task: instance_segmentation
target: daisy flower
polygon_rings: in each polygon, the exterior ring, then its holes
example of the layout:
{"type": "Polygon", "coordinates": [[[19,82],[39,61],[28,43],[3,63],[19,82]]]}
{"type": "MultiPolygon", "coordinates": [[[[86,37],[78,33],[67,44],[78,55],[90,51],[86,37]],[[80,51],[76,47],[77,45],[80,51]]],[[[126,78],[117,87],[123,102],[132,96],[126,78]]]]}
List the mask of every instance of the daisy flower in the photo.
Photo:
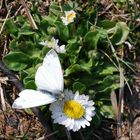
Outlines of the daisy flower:
{"type": "Polygon", "coordinates": [[[71,90],[64,90],[64,98],[63,100],[59,100],[55,102],[50,105],[50,109],[52,112],[52,118],[54,119],[54,123],[57,123],[63,125],[69,130],[78,131],[81,127],[84,128],[87,126],[90,126],[90,122],[95,114],[95,110],[94,103],[92,100],[89,100],[89,96],[83,95],[79,95],[79,94],[78,90],[74,95],[71,90]]]}
{"type": "Polygon", "coordinates": [[[58,43],[59,40],[54,38],[53,36],[52,39],[49,41],[47,40],[43,42],[38,43],[44,46],[48,46],[46,47],[51,48],[55,50],[57,51],[55,52],[61,53],[65,53],[66,52],[65,47],[65,45],[63,45],[59,46],[58,43]]]}
{"type": "Polygon", "coordinates": [[[62,21],[63,21],[64,25],[68,25],[68,24],[73,22],[75,17],[76,17],[76,15],[75,11],[71,10],[69,11],[65,11],[65,17],[61,17],[62,21]]]}

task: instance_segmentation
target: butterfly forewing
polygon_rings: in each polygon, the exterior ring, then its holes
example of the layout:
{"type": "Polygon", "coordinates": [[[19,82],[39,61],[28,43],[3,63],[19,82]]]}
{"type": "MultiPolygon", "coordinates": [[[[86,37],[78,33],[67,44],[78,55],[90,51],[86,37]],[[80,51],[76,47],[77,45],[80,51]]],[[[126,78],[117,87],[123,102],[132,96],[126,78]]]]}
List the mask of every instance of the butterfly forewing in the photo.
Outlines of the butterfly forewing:
{"type": "Polygon", "coordinates": [[[35,77],[35,81],[38,89],[41,90],[46,90],[54,94],[60,94],[61,91],[62,93],[64,86],[63,75],[59,59],[57,54],[54,50],[50,50],[45,57],[43,63],[43,65],[39,67],[36,73],[35,77]]]}

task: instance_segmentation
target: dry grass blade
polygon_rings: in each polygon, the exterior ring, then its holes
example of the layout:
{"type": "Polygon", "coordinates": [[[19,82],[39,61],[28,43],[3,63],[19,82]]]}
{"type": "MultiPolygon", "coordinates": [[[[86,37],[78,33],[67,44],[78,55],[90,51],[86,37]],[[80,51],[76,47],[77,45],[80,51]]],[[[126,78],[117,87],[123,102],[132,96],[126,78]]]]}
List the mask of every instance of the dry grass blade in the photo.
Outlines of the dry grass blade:
{"type": "Polygon", "coordinates": [[[116,93],[113,91],[111,94],[111,101],[113,110],[115,114],[116,119],[117,119],[118,113],[118,109],[117,100],[116,93]]]}
{"type": "Polygon", "coordinates": [[[1,103],[2,111],[6,111],[6,103],[5,102],[3,90],[1,86],[1,82],[0,84],[0,97],[1,103]]]}
{"type": "Polygon", "coordinates": [[[6,105],[3,91],[1,83],[6,84],[7,84],[8,77],[0,77],[0,97],[1,103],[2,111],[6,111],[6,105]]]}
{"type": "Polygon", "coordinates": [[[0,30],[0,34],[1,34],[4,28],[6,22],[10,14],[11,10],[12,7],[10,7],[7,14],[5,19],[2,25],[0,30]]]}
{"type": "Polygon", "coordinates": [[[121,136],[122,132],[121,131],[122,122],[122,118],[124,103],[124,77],[123,70],[120,66],[120,88],[119,97],[119,101],[118,108],[119,106],[118,111],[118,120],[117,118],[118,125],[117,132],[118,136],[121,136]]]}
{"type": "Polygon", "coordinates": [[[2,8],[3,0],[1,0],[0,3],[0,10],[2,8]]]}

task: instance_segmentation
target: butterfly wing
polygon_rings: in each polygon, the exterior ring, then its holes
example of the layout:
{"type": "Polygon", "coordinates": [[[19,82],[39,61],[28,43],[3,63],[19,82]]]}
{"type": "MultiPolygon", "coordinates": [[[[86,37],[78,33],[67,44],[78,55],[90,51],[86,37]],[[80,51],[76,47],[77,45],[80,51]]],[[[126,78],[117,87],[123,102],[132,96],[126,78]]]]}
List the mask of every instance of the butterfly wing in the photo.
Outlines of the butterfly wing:
{"type": "Polygon", "coordinates": [[[24,90],[19,93],[19,97],[15,100],[12,106],[12,108],[20,109],[29,108],[35,107],[51,103],[55,101],[56,101],[55,97],[51,95],[48,93],[44,93],[40,91],[30,90],[26,89],[28,90],[24,90]]]}
{"type": "Polygon", "coordinates": [[[38,88],[38,90],[46,90],[52,93],[56,94],[60,94],[60,92],[62,92],[64,87],[63,74],[61,67],[61,65],[57,54],[54,50],[50,50],[46,55],[44,59],[43,63],[38,69],[35,76],[35,81],[38,88]]]}

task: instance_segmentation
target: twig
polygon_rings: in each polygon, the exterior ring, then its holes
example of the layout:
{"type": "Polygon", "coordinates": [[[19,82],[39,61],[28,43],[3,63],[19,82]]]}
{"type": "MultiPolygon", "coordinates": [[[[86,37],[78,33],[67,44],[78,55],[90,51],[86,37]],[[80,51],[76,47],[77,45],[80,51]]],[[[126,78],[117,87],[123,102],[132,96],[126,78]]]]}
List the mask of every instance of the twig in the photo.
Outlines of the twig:
{"type": "Polygon", "coordinates": [[[115,118],[117,119],[118,115],[118,108],[117,99],[115,91],[113,91],[112,90],[111,94],[110,98],[111,96],[111,101],[114,114],[115,114],[115,118]]]}
{"type": "Polygon", "coordinates": [[[124,77],[123,70],[124,69],[120,68],[120,87],[119,96],[118,111],[118,116],[117,120],[118,124],[117,129],[117,135],[120,136],[122,135],[122,130],[121,132],[122,124],[122,118],[124,103],[124,77]]]}
{"type": "Polygon", "coordinates": [[[24,0],[20,0],[20,1],[22,5],[25,9],[25,11],[28,17],[30,23],[33,29],[38,29],[38,28],[31,14],[30,13],[30,12],[27,6],[26,5],[25,1],[24,0]]]}
{"type": "Polygon", "coordinates": [[[100,16],[106,13],[113,5],[112,3],[108,5],[103,12],[99,13],[98,17],[99,16],[100,16]]]}
{"type": "Polygon", "coordinates": [[[38,140],[44,140],[45,139],[44,136],[37,139],[38,140]]]}
{"type": "Polygon", "coordinates": [[[4,28],[6,22],[10,14],[11,10],[12,7],[10,7],[7,14],[5,19],[2,25],[0,30],[0,34],[1,34],[4,28]]]}
{"type": "MultiPolygon", "coordinates": [[[[8,69],[6,67],[2,61],[0,61],[0,69],[6,76],[7,74],[7,78],[8,77],[11,82],[12,80],[12,82],[16,87],[19,92],[23,90],[24,90],[24,88],[22,84],[12,71],[11,71],[8,69]]],[[[51,129],[47,121],[45,116],[44,115],[41,111],[40,109],[36,108],[32,108],[33,113],[37,116],[39,120],[45,129],[46,131],[47,129],[47,133],[50,134],[52,133],[51,129]]],[[[55,135],[51,135],[50,140],[56,140],[54,136],[55,135]]]]}

